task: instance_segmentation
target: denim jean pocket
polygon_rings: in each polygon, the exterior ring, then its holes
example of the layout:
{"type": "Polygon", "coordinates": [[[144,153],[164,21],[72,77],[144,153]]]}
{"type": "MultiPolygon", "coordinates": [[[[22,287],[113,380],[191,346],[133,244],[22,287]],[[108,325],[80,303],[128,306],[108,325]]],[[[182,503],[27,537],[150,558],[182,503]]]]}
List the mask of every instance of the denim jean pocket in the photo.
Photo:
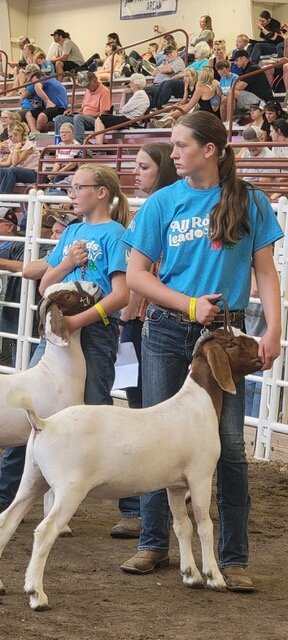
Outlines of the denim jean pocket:
{"type": "Polygon", "coordinates": [[[164,311],[152,304],[150,304],[147,309],[146,316],[146,320],[154,324],[160,324],[164,316],[164,311]]]}

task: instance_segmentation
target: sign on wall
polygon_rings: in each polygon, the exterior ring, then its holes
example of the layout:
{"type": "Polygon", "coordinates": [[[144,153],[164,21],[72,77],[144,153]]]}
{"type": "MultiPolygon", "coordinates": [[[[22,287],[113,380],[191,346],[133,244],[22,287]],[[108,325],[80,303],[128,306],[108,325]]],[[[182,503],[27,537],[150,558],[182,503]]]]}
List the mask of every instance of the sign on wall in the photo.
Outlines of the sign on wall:
{"type": "Polygon", "coordinates": [[[178,0],[120,0],[120,20],[134,19],[172,14],[177,13],[177,8],[178,0]]]}

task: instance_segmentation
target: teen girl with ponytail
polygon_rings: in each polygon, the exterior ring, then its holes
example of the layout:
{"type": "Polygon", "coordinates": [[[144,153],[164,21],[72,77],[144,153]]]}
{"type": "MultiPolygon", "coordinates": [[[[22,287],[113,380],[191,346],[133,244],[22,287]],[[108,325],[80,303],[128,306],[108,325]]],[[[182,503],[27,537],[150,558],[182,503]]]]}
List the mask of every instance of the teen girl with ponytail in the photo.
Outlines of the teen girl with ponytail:
{"type": "Polygon", "coordinates": [[[116,172],[111,168],[95,164],[83,164],[74,175],[69,194],[73,203],[75,214],[85,216],[85,221],[68,227],[64,232],[59,242],[48,258],[49,266],[41,282],[40,289],[41,295],[49,285],[59,282],[78,281],[84,280],[96,283],[101,287],[103,296],[98,305],[72,317],[67,317],[66,321],[70,331],[82,328],[81,337],[82,348],[86,361],[87,371],[85,397],[85,404],[113,404],[110,395],[114,380],[114,367],[118,345],[119,334],[118,325],[119,312],[127,304],[129,295],[125,279],[126,264],[125,255],[125,247],[121,239],[128,221],[129,207],[126,196],[122,193],[116,172]]]}
{"type": "MultiPolygon", "coordinates": [[[[217,302],[221,295],[226,298],[237,327],[244,328],[243,311],[249,300],[251,264],[255,271],[259,293],[268,329],[259,342],[259,355],[263,363],[263,369],[269,369],[280,352],[280,300],[279,285],[272,254],[273,243],[283,235],[274,213],[264,193],[252,187],[236,177],[233,149],[227,144],[226,130],[221,121],[213,115],[205,112],[196,112],[180,118],[172,130],[173,158],[178,175],[182,179],[152,195],[141,208],[124,235],[124,241],[132,247],[127,273],[127,283],[131,289],[150,300],[142,335],[143,389],[143,406],[152,406],[173,396],[181,387],[187,374],[194,346],[204,326],[214,329],[219,327],[221,308],[217,302]],[[151,273],[151,264],[161,259],[158,278],[151,273]]],[[[218,549],[219,563],[229,589],[237,591],[254,591],[254,586],[246,569],[248,562],[248,545],[247,528],[250,503],[243,433],[244,419],[244,379],[237,387],[237,395],[225,394],[220,424],[221,454],[217,471],[217,494],[220,534],[218,549]]],[[[137,553],[120,567],[126,572],[148,574],[160,565],[167,566],[169,543],[169,511],[165,489],[140,497],[142,529],[137,553]]],[[[164,441],[162,455],[166,455],[164,441]]]]}

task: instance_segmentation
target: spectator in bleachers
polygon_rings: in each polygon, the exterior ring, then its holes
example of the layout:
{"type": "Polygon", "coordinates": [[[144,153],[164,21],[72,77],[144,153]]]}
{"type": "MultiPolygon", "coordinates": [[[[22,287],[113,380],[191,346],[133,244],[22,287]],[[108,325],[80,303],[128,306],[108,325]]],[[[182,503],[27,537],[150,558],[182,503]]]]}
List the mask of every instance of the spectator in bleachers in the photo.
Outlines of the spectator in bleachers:
{"type": "Polygon", "coordinates": [[[105,81],[110,79],[112,64],[113,53],[114,53],[113,66],[113,78],[120,77],[123,64],[123,55],[119,53],[115,53],[118,49],[117,44],[112,42],[113,43],[107,43],[105,47],[105,54],[106,58],[101,66],[98,65],[96,73],[98,80],[105,81]]]}
{"type": "Polygon", "coordinates": [[[46,131],[48,122],[52,121],[56,116],[62,114],[68,107],[68,99],[65,87],[55,78],[41,79],[42,74],[38,66],[34,64],[26,66],[26,78],[27,82],[37,81],[35,85],[35,91],[42,100],[44,104],[44,108],[40,107],[27,112],[25,116],[26,120],[31,132],[42,131],[46,131]]]}
{"type": "Polygon", "coordinates": [[[53,63],[47,59],[44,53],[45,52],[39,51],[41,50],[36,50],[33,62],[37,65],[38,65],[41,71],[42,75],[44,75],[47,77],[52,75],[55,74],[55,69],[53,63]]]}
{"type": "MultiPolygon", "coordinates": [[[[278,118],[274,120],[271,124],[271,138],[273,142],[283,142],[288,143],[288,122],[287,118],[278,118]]],[[[280,157],[288,157],[288,146],[279,146],[275,147],[272,147],[275,156],[280,157]]]]}
{"type": "Polygon", "coordinates": [[[265,104],[264,111],[265,117],[267,121],[268,125],[267,130],[267,140],[271,140],[271,126],[273,122],[277,119],[282,118],[288,118],[287,112],[284,112],[280,103],[274,100],[270,100],[265,104]]]}
{"type": "Polygon", "coordinates": [[[228,60],[222,60],[216,63],[216,69],[220,77],[220,87],[222,94],[220,112],[221,117],[222,121],[226,121],[227,117],[227,95],[233,83],[237,80],[239,76],[231,72],[230,68],[230,64],[228,60]]]}
{"type": "Polygon", "coordinates": [[[84,64],[84,58],[79,48],[71,39],[69,33],[61,29],[57,29],[50,35],[54,37],[54,41],[60,46],[60,51],[61,55],[57,55],[50,58],[55,66],[56,73],[59,74],[60,78],[62,77],[64,71],[72,71],[84,64]]]}
{"type": "MultiPolygon", "coordinates": [[[[5,110],[2,110],[1,115],[1,119],[2,131],[0,135],[0,143],[1,143],[8,140],[9,136],[9,128],[14,122],[13,116],[13,112],[5,110]]],[[[0,145],[0,149],[2,150],[1,147],[0,145]]]]}
{"type": "Polygon", "coordinates": [[[16,182],[22,182],[26,184],[32,184],[36,182],[38,163],[40,153],[33,142],[28,139],[28,129],[25,123],[18,122],[14,124],[10,138],[9,145],[9,156],[0,161],[0,193],[13,193],[14,187],[16,182]]]}
{"type": "Polygon", "coordinates": [[[187,102],[192,96],[195,86],[197,75],[201,69],[207,67],[209,63],[209,56],[212,52],[206,42],[199,42],[195,48],[195,58],[194,62],[188,65],[183,71],[178,73],[170,80],[169,79],[159,84],[157,89],[154,93],[153,98],[153,107],[160,108],[167,104],[171,97],[182,98],[183,104],[187,102]],[[188,75],[190,71],[192,71],[193,75],[188,75]],[[185,89],[187,90],[185,94],[185,89]]]}
{"type": "MultiPolygon", "coordinates": [[[[246,158],[262,158],[267,159],[275,157],[275,153],[267,147],[262,147],[250,146],[252,147],[243,148],[240,152],[237,157],[246,158]]],[[[254,124],[247,127],[243,130],[243,140],[251,143],[258,142],[262,142],[262,130],[254,124]]],[[[253,168],[253,178],[253,182],[267,181],[267,174],[273,174],[273,179],[275,175],[275,169],[270,169],[259,167],[256,168],[253,168]]],[[[243,179],[249,182],[252,178],[249,174],[243,179]]],[[[242,168],[238,171],[241,173],[245,173],[245,169],[242,168]]]]}
{"type": "Polygon", "coordinates": [[[254,64],[258,64],[260,57],[264,55],[277,54],[277,45],[284,43],[281,35],[279,35],[280,31],[280,22],[271,17],[271,15],[268,10],[263,10],[260,14],[258,21],[258,27],[260,30],[259,37],[264,42],[250,41],[252,45],[247,48],[251,57],[251,62],[254,64]]]}
{"type": "Polygon", "coordinates": [[[167,61],[163,64],[155,67],[155,69],[152,74],[154,78],[153,84],[146,88],[146,92],[149,97],[150,101],[150,107],[153,108],[156,106],[157,94],[160,84],[171,79],[180,72],[184,71],[185,67],[184,61],[178,54],[177,50],[174,46],[170,45],[164,49],[166,60],[167,61]]]}
{"type": "Polygon", "coordinates": [[[214,79],[219,81],[220,83],[220,76],[216,68],[216,64],[221,61],[226,60],[228,59],[227,54],[225,41],[221,40],[218,40],[214,42],[213,47],[213,54],[209,59],[209,63],[207,64],[213,68],[214,74],[214,79]]]}
{"type": "Polygon", "coordinates": [[[194,53],[195,58],[192,63],[188,64],[187,68],[194,69],[197,73],[205,67],[209,65],[209,60],[211,56],[211,49],[206,42],[200,42],[195,46],[194,53]]]}
{"type": "Polygon", "coordinates": [[[199,21],[200,31],[196,33],[192,34],[190,41],[190,46],[194,51],[194,47],[200,42],[206,42],[209,46],[211,48],[213,44],[214,36],[211,17],[208,15],[201,16],[199,21]]]}
{"type": "Polygon", "coordinates": [[[178,46],[176,41],[173,35],[171,34],[167,34],[160,40],[157,53],[156,52],[155,57],[156,65],[158,66],[164,64],[166,60],[165,49],[170,46],[173,47],[178,50],[178,46]]]}
{"type": "Polygon", "coordinates": [[[122,47],[119,36],[116,32],[112,32],[108,34],[107,35],[107,43],[110,44],[115,43],[117,46],[117,48],[121,48],[122,47]]]}
{"type": "MultiPolygon", "coordinates": [[[[95,122],[95,131],[97,132],[104,131],[104,129],[122,123],[124,129],[127,125],[127,121],[145,114],[151,104],[144,88],[146,85],[146,78],[141,74],[132,74],[129,83],[129,87],[124,88],[121,98],[119,110],[119,115],[102,115],[97,118],[95,122]],[[132,95],[126,103],[127,96],[132,93],[132,95]]],[[[101,134],[96,137],[96,144],[103,144],[104,138],[104,134],[101,134]]]]}
{"type": "MultiPolygon", "coordinates": [[[[55,162],[49,175],[50,182],[55,184],[63,182],[63,177],[66,177],[71,171],[75,171],[78,165],[75,161],[75,158],[80,155],[81,151],[79,149],[79,142],[74,137],[74,126],[69,122],[64,122],[60,127],[59,133],[60,135],[61,141],[57,146],[55,157],[55,162]],[[68,146],[77,148],[67,149],[68,146]],[[52,175],[56,173],[58,175],[52,175]]],[[[70,187],[70,183],[68,180],[68,184],[70,187]]],[[[50,189],[49,192],[51,194],[50,189]]]]}
{"type": "Polygon", "coordinates": [[[254,125],[260,128],[262,133],[261,134],[261,141],[266,141],[268,138],[268,132],[270,132],[270,126],[266,118],[265,111],[264,112],[265,105],[264,101],[260,100],[256,103],[251,105],[250,109],[251,123],[254,127],[254,125]]]}
{"type": "MultiPolygon", "coordinates": [[[[257,75],[241,80],[237,84],[233,101],[232,100],[231,92],[228,93],[227,98],[227,113],[228,119],[232,118],[235,107],[235,100],[238,109],[248,109],[260,99],[266,101],[273,99],[273,93],[266,76],[264,72],[262,72],[257,75]]],[[[252,64],[250,60],[249,53],[245,50],[235,52],[234,60],[239,68],[246,74],[260,69],[259,65],[252,64]]]]}
{"type": "MultiPolygon", "coordinates": [[[[232,61],[235,54],[237,50],[246,50],[249,42],[249,38],[248,35],[244,34],[240,34],[236,36],[235,49],[232,50],[231,57],[232,61]]],[[[232,69],[232,65],[231,64],[231,69],[233,73],[235,73],[239,75],[239,68],[235,66],[236,67],[232,69]]]]}
{"type": "Polygon", "coordinates": [[[102,84],[98,79],[95,74],[91,72],[87,72],[79,81],[81,85],[86,87],[81,107],[78,114],[70,109],[65,110],[63,115],[56,116],[55,121],[55,131],[56,135],[59,135],[60,128],[63,123],[68,122],[72,123],[74,127],[74,134],[77,141],[82,144],[84,140],[85,131],[94,130],[95,122],[96,118],[101,114],[110,111],[111,107],[111,98],[109,89],[102,84]]]}
{"type": "MultiPolygon", "coordinates": [[[[183,78],[176,78],[160,84],[159,89],[155,97],[155,106],[160,108],[166,105],[172,95],[176,98],[183,98],[176,104],[182,105],[186,104],[192,97],[194,92],[198,76],[195,70],[189,67],[187,67],[184,72],[183,78]]],[[[154,122],[154,125],[158,127],[165,126],[169,126],[169,120],[172,124],[173,116],[169,113],[154,122]]]]}
{"type": "MultiPolygon", "coordinates": [[[[197,83],[191,99],[185,104],[180,106],[186,114],[192,111],[196,106],[199,110],[211,113],[220,118],[221,94],[220,86],[218,81],[214,79],[214,75],[213,71],[209,66],[200,71],[197,83]]],[[[183,115],[179,110],[175,109],[172,113],[174,120],[177,119],[183,115]]]]}

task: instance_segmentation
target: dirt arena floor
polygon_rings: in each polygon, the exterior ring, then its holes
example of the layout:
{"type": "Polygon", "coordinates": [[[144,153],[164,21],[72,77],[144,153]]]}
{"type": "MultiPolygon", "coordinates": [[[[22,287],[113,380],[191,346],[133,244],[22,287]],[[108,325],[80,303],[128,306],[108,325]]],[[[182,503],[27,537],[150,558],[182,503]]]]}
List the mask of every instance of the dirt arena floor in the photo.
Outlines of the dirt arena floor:
{"type": "MultiPolygon", "coordinates": [[[[179,576],[177,543],[173,535],[170,569],[163,569],[147,576],[130,576],[119,569],[120,562],[132,556],[136,541],[117,541],[109,538],[109,530],[118,520],[117,506],[110,502],[95,502],[92,492],[80,506],[72,522],[74,534],[70,539],[59,539],[51,551],[46,570],[45,587],[51,607],[49,611],[36,613],[30,610],[27,597],[23,592],[24,573],[30,556],[33,530],[41,518],[41,504],[37,505],[21,525],[6,549],[1,564],[1,576],[6,587],[6,595],[0,599],[0,640],[97,640],[236,640],[288,640],[287,591],[288,583],[287,493],[288,485],[288,465],[251,462],[250,466],[251,492],[253,503],[250,525],[251,572],[258,590],[253,594],[216,593],[206,588],[194,591],[184,587],[179,576]]],[[[199,542],[195,539],[195,555],[199,566],[200,562],[199,542]]],[[[212,515],[216,525],[216,510],[213,498],[212,515]]]]}

